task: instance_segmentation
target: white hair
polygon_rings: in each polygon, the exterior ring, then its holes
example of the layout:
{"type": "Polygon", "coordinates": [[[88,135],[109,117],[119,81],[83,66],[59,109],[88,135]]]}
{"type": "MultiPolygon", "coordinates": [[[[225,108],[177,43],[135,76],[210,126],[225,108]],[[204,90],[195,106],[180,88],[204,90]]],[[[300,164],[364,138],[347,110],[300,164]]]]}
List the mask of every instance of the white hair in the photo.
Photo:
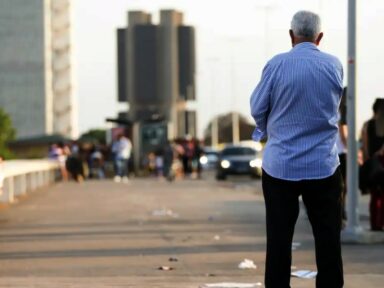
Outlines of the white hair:
{"type": "Polygon", "coordinates": [[[316,14],[312,12],[308,11],[298,11],[293,17],[291,23],[291,31],[292,29],[294,35],[299,37],[303,37],[314,40],[317,37],[321,31],[321,22],[320,17],[316,14]]]}

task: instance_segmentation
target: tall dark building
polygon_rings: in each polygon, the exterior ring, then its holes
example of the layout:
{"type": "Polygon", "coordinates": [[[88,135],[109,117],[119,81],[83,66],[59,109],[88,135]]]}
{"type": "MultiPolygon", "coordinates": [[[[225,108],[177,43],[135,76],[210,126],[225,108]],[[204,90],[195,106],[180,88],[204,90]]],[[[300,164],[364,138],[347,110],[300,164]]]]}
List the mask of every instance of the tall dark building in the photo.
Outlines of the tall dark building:
{"type": "Polygon", "coordinates": [[[138,122],[163,121],[167,123],[169,137],[183,137],[187,134],[196,136],[196,112],[186,110],[186,101],[192,101],[196,99],[195,92],[195,38],[194,27],[182,25],[182,13],[172,10],[162,10],[160,14],[160,25],[153,25],[149,14],[139,11],[132,11],[128,13],[128,27],[117,31],[118,54],[118,101],[129,103],[129,117],[132,122],[138,122]]]}
{"type": "Polygon", "coordinates": [[[118,101],[121,102],[127,102],[127,91],[126,87],[127,83],[127,76],[126,61],[127,57],[126,48],[126,39],[125,35],[126,33],[126,29],[118,29],[117,32],[117,54],[118,62],[117,60],[118,76],[118,101]]]}
{"type": "Polygon", "coordinates": [[[193,27],[183,25],[183,14],[174,10],[161,10],[160,15],[160,23],[156,25],[152,24],[150,15],[141,11],[128,11],[128,27],[117,30],[118,84],[118,102],[129,102],[128,119],[133,125],[134,147],[142,147],[134,154],[136,163],[141,161],[141,156],[168,139],[181,138],[187,135],[196,136],[196,112],[187,108],[187,102],[196,100],[195,90],[195,32],[193,27]]]}
{"type": "Polygon", "coordinates": [[[189,26],[178,26],[178,44],[179,66],[179,92],[182,99],[189,100],[195,100],[195,39],[194,28],[189,26]]]}

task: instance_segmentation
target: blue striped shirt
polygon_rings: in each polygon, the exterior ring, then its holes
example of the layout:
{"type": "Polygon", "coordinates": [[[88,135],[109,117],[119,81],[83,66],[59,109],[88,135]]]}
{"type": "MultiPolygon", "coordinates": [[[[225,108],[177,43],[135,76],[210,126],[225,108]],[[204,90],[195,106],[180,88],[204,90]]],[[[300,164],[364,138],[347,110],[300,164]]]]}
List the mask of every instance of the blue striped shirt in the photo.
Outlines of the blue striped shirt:
{"type": "Polygon", "coordinates": [[[289,52],[277,55],[268,62],[264,68],[261,79],[251,96],[251,113],[256,123],[256,128],[253,134],[253,139],[258,141],[266,137],[268,138],[263,157],[263,169],[270,175],[276,178],[294,181],[309,179],[321,179],[331,176],[339,166],[338,152],[336,146],[336,141],[338,130],[338,112],[343,86],[343,70],[340,61],[335,57],[320,51],[314,43],[304,42],[294,46],[289,52]]]}

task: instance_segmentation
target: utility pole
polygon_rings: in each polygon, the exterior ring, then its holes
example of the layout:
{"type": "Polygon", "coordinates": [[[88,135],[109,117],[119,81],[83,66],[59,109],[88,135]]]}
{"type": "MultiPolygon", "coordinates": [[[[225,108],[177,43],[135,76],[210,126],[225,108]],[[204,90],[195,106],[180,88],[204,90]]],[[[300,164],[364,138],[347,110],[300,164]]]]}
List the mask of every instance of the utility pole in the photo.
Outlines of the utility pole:
{"type": "Polygon", "coordinates": [[[219,143],[219,137],[218,120],[218,116],[215,115],[212,121],[211,128],[211,146],[215,148],[217,148],[219,143]]]}
{"type": "Polygon", "coordinates": [[[240,141],[240,124],[239,113],[235,111],[233,112],[232,113],[232,140],[233,144],[238,144],[240,141]]]}
{"type": "Polygon", "coordinates": [[[240,141],[240,123],[239,114],[236,110],[236,86],[235,88],[236,82],[235,66],[234,53],[234,46],[238,40],[234,39],[231,39],[231,59],[230,57],[231,63],[230,62],[231,68],[231,75],[230,73],[231,81],[231,88],[232,110],[231,118],[232,126],[232,143],[237,145],[240,141]]]}
{"type": "Polygon", "coordinates": [[[347,163],[347,225],[342,234],[342,240],[345,242],[352,242],[356,243],[362,241],[363,232],[359,222],[359,213],[358,209],[359,205],[358,180],[357,149],[356,126],[356,0],[348,0],[348,62],[347,67],[348,73],[347,96],[347,115],[348,135],[347,148],[348,146],[347,163]]]}
{"type": "Polygon", "coordinates": [[[212,58],[208,60],[211,62],[211,84],[210,82],[211,88],[210,94],[213,114],[211,125],[211,146],[215,148],[217,148],[219,144],[219,130],[217,109],[216,96],[217,91],[215,90],[216,80],[216,74],[217,72],[215,68],[218,61],[218,58],[212,58]]]}

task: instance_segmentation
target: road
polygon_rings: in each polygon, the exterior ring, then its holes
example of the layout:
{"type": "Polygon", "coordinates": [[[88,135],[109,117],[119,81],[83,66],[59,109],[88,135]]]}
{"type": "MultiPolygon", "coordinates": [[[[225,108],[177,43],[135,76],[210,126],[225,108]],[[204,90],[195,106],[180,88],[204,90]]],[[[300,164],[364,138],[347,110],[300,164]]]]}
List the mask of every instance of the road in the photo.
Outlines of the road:
{"type": "MultiPolygon", "coordinates": [[[[0,208],[0,287],[168,287],[197,288],[205,283],[230,282],[256,283],[263,282],[265,247],[264,205],[259,181],[252,181],[247,178],[234,179],[224,182],[216,182],[211,176],[204,180],[186,180],[169,183],[155,179],[134,179],[128,184],[116,183],[109,181],[90,181],[82,184],[62,183],[41,190],[22,199],[17,204],[0,208]],[[253,260],[258,269],[239,269],[238,264],[245,258],[253,260]],[[169,271],[157,270],[162,266],[168,266],[174,269],[169,271]]],[[[344,245],[343,250],[345,266],[346,287],[380,287],[384,281],[384,245],[344,245]]],[[[302,208],[294,240],[298,245],[293,252],[295,269],[316,270],[311,229],[302,208]]],[[[292,278],[292,287],[315,287],[315,280],[292,278]]]]}

